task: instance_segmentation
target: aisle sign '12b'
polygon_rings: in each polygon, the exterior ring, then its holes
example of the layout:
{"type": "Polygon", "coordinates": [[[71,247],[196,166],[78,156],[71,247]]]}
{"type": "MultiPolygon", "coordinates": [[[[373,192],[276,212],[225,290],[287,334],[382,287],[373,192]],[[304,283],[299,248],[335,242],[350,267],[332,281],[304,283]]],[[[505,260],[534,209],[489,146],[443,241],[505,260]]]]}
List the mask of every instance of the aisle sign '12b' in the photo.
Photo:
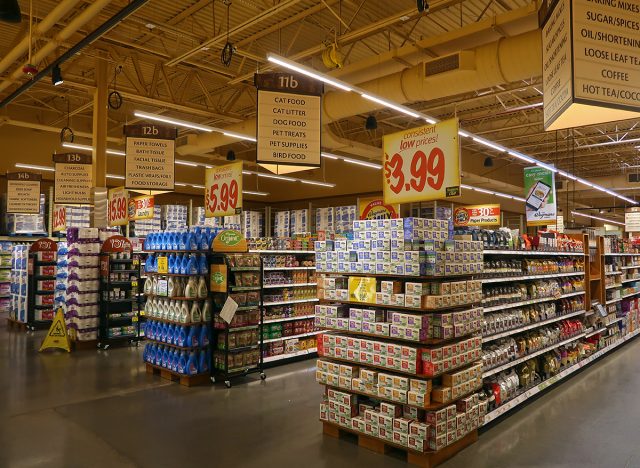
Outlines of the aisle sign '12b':
{"type": "Polygon", "coordinates": [[[205,217],[226,216],[238,214],[242,212],[242,169],[243,165],[242,161],[236,161],[238,162],[206,169],[205,178],[205,217]]]}
{"type": "Polygon", "coordinates": [[[384,203],[389,204],[436,200],[460,195],[460,156],[458,132],[459,123],[457,118],[433,124],[384,136],[383,142],[384,154],[383,185],[384,203]]]}
{"type": "Polygon", "coordinates": [[[122,226],[128,224],[129,220],[128,211],[128,191],[123,187],[116,187],[118,188],[109,189],[108,194],[108,226],[122,226]]]}

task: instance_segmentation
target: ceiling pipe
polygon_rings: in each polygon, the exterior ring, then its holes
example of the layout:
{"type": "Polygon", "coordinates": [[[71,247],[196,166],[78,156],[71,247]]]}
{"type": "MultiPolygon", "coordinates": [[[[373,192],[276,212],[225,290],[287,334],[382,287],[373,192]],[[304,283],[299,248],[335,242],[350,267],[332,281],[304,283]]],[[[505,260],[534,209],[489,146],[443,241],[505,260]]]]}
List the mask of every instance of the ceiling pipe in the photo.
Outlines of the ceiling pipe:
{"type": "MultiPolygon", "coordinates": [[[[53,10],[34,27],[33,32],[33,37],[36,38],[43,36],[78,4],[81,0],[64,0],[57,5],[53,10]]],[[[28,52],[29,44],[29,38],[27,33],[23,39],[0,60],[0,74],[2,74],[15,62],[28,52]]]]}
{"type": "MultiPolygon", "coordinates": [[[[114,15],[85,37],[42,70],[30,80],[24,84],[0,102],[0,109],[3,108],[43,78],[48,76],[52,69],[77,54],[87,46],[92,43],[148,2],[148,0],[133,0],[114,15]]],[[[67,40],[70,36],[99,14],[103,7],[111,3],[109,0],[98,0],[76,17],[52,40],[39,50],[33,58],[34,62],[39,62],[55,50],[59,42],[67,40]]],[[[22,76],[22,69],[16,69],[11,78],[0,83],[0,92],[8,87],[15,80],[22,76]]]]}
{"type": "MultiPolygon", "coordinates": [[[[370,91],[390,101],[403,104],[438,99],[540,76],[542,71],[542,56],[540,30],[535,30],[517,36],[506,38],[468,50],[459,52],[459,66],[456,70],[425,76],[425,63],[358,85],[362,89],[370,91]]],[[[379,104],[362,98],[359,94],[339,91],[330,91],[324,94],[322,110],[322,122],[325,124],[360,114],[366,114],[382,108],[379,104]]],[[[213,133],[190,136],[184,148],[176,148],[181,153],[203,154],[222,145],[233,143],[236,139],[213,133]]],[[[256,130],[256,119],[252,119],[226,127],[229,131],[255,136],[256,130]]]]}

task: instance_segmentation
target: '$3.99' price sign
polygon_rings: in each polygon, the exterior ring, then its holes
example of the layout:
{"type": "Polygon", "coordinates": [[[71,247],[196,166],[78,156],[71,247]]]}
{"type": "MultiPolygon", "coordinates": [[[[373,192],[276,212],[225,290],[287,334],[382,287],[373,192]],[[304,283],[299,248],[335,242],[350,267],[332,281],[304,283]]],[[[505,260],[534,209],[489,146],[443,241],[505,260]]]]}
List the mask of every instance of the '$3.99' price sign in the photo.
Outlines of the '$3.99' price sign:
{"type": "Polygon", "coordinates": [[[128,207],[128,191],[123,187],[117,187],[119,188],[110,189],[108,193],[108,222],[109,226],[120,226],[125,225],[129,222],[128,207]]]}
{"type": "Polygon", "coordinates": [[[242,161],[212,168],[206,170],[205,181],[205,217],[226,216],[238,214],[242,211],[242,161]]]}
{"type": "Polygon", "coordinates": [[[383,196],[385,204],[427,201],[456,196],[460,196],[460,157],[457,119],[452,119],[433,125],[429,125],[384,136],[383,147],[385,156],[383,170],[383,196]]]}

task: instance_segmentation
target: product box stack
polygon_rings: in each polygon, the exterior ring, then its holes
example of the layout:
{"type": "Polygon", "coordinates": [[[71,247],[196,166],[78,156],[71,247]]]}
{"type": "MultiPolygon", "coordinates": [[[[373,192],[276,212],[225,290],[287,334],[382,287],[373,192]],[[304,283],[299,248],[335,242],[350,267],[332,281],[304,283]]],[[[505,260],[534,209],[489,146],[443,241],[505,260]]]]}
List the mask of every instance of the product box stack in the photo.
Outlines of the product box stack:
{"type": "Polygon", "coordinates": [[[224,229],[231,230],[235,230],[242,231],[242,219],[241,215],[235,215],[233,216],[225,216],[224,218],[223,225],[224,229]]]}
{"type": "Polygon", "coordinates": [[[311,232],[309,221],[310,221],[308,209],[302,209],[300,210],[292,210],[290,216],[290,236],[293,236],[297,234],[302,234],[311,232]]]}
{"type": "Polygon", "coordinates": [[[419,218],[401,218],[377,220],[358,220],[353,222],[353,239],[340,239],[315,242],[317,271],[347,273],[386,274],[413,276],[447,276],[477,274],[483,271],[483,254],[481,241],[464,240],[452,240],[448,221],[419,218]]]}
{"type": "Polygon", "coordinates": [[[203,227],[218,227],[222,228],[224,224],[224,221],[222,217],[215,217],[205,218],[205,211],[204,207],[196,207],[195,209],[193,222],[194,226],[203,227]]]}
{"type": "Polygon", "coordinates": [[[12,259],[12,254],[13,242],[3,241],[0,244],[0,312],[9,312],[11,303],[11,281],[12,259]]]}
{"type": "Polygon", "coordinates": [[[78,341],[88,341],[97,340],[98,336],[99,316],[99,257],[102,244],[98,228],[69,228],[67,232],[68,251],[67,256],[67,264],[68,272],[66,298],[67,315],[70,328],[74,330],[73,336],[78,341]]]}
{"type": "Polygon", "coordinates": [[[320,409],[320,416],[325,425],[325,433],[334,434],[342,428],[385,444],[401,447],[426,458],[448,446],[455,452],[474,440],[487,412],[486,398],[482,392],[482,322],[483,318],[481,282],[473,279],[472,275],[482,271],[482,243],[452,239],[448,220],[407,218],[391,220],[366,220],[353,222],[354,240],[336,239],[316,242],[318,270],[325,272],[317,287],[320,302],[316,307],[315,326],[330,330],[318,337],[317,381],[327,387],[320,409]]]}
{"type": "Polygon", "coordinates": [[[70,324],[70,318],[66,312],[66,297],[68,273],[68,260],[67,256],[68,252],[68,245],[66,241],[60,241],[58,243],[57,266],[56,264],[55,281],[54,310],[56,310],[61,306],[65,314],[66,322],[70,324]]]}
{"type": "Polygon", "coordinates": [[[325,208],[317,208],[316,211],[315,220],[316,232],[323,231],[333,233],[335,230],[335,215],[333,207],[329,207],[325,208]]]}
{"type": "Polygon", "coordinates": [[[290,236],[291,230],[291,211],[280,211],[275,213],[274,222],[274,236],[280,238],[285,238],[290,236]]]}
{"type": "Polygon", "coordinates": [[[4,231],[10,235],[27,234],[41,234],[45,235],[47,231],[45,220],[45,198],[44,194],[40,194],[40,214],[7,214],[3,219],[4,231]]]}
{"type": "Polygon", "coordinates": [[[166,231],[181,231],[187,229],[187,214],[188,210],[187,206],[181,205],[163,205],[161,208],[161,221],[162,229],[166,231]]]}
{"type": "Polygon", "coordinates": [[[241,216],[242,228],[242,232],[246,238],[256,238],[264,236],[264,217],[263,213],[254,211],[244,211],[241,216]]]}
{"type": "Polygon", "coordinates": [[[66,226],[69,228],[73,227],[82,228],[86,228],[90,227],[91,219],[91,206],[64,206],[65,214],[66,226]]]}
{"type": "Polygon", "coordinates": [[[27,245],[14,245],[12,249],[11,266],[11,275],[10,318],[15,321],[23,323],[27,323],[28,291],[28,276],[27,271],[28,265],[29,249],[27,245]]]}
{"type": "Polygon", "coordinates": [[[149,219],[137,220],[131,222],[131,227],[132,231],[131,235],[137,237],[146,237],[148,234],[161,231],[162,227],[161,214],[161,206],[154,206],[154,214],[153,218],[149,219]]]}
{"type": "Polygon", "coordinates": [[[356,205],[346,206],[335,207],[334,211],[335,215],[335,233],[341,234],[345,234],[351,232],[353,224],[358,218],[358,211],[356,205]]]}

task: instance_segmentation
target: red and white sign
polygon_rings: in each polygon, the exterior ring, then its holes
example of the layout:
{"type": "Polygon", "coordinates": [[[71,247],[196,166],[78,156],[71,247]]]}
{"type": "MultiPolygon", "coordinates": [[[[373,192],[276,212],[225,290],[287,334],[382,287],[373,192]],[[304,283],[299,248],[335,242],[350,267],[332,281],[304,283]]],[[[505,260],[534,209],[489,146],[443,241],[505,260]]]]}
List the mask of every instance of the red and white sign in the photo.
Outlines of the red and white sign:
{"type": "Polygon", "coordinates": [[[459,124],[458,119],[452,119],[438,123],[395,133],[384,137],[383,199],[385,204],[403,203],[436,200],[460,195],[460,146],[458,134],[459,124]]]}
{"type": "Polygon", "coordinates": [[[155,204],[154,197],[146,195],[128,199],[128,216],[129,220],[133,220],[152,219],[154,216],[154,208],[155,204]]]}
{"type": "Polygon", "coordinates": [[[242,161],[212,168],[206,169],[205,180],[205,217],[225,216],[239,214],[242,210],[242,161]]]}
{"type": "Polygon", "coordinates": [[[52,230],[55,232],[66,231],[66,207],[63,205],[54,205],[53,218],[53,223],[52,230]]]}
{"type": "Polygon", "coordinates": [[[483,205],[463,206],[455,208],[453,218],[454,222],[454,226],[458,227],[471,226],[479,226],[500,225],[501,212],[499,204],[487,204],[483,205]]]}
{"type": "Polygon", "coordinates": [[[117,187],[119,188],[110,189],[108,193],[108,226],[120,226],[127,225],[129,221],[128,210],[128,191],[123,187],[117,187]]]}

